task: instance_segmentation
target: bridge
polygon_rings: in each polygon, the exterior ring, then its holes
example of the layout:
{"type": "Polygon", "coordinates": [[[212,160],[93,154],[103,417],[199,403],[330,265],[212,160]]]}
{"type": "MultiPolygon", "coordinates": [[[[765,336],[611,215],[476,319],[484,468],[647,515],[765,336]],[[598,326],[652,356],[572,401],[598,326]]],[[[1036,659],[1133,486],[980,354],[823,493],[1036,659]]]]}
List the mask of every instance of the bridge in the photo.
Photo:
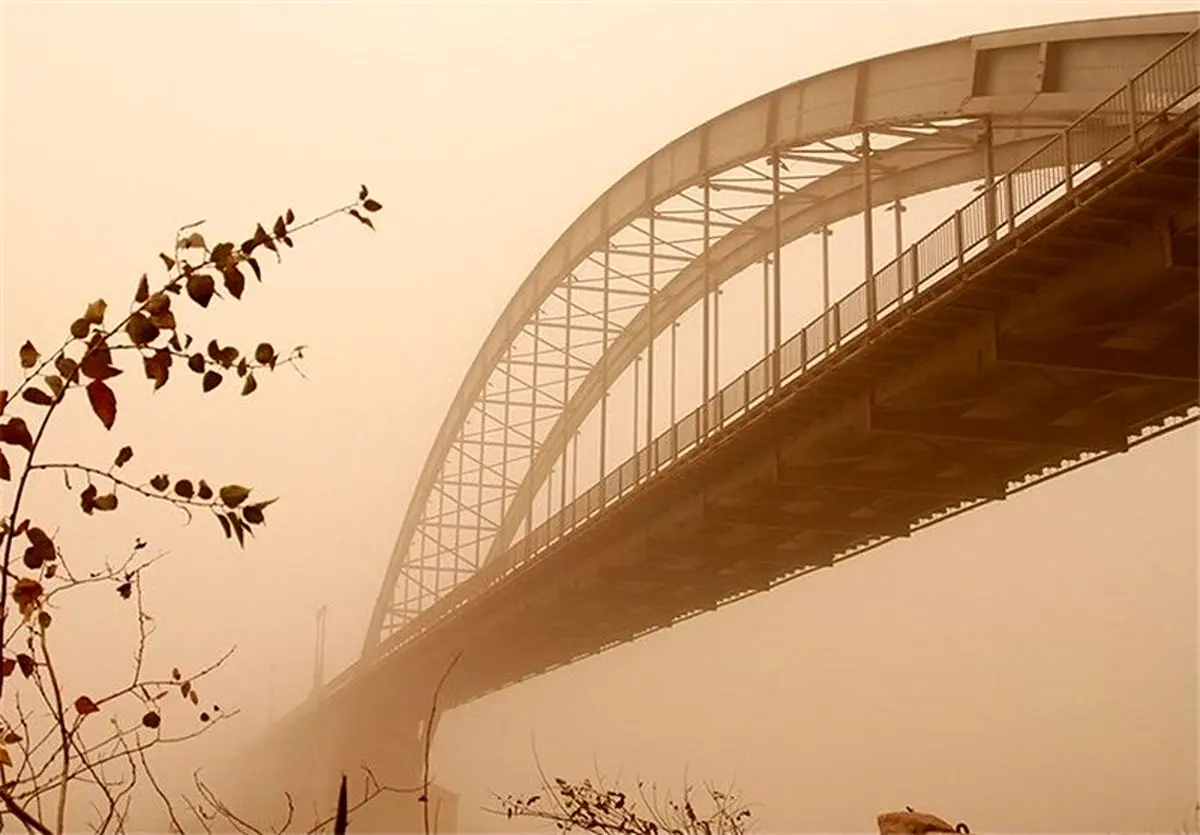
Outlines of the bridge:
{"type": "MultiPolygon", "coordinates": [[[[1197,227],[1200,14],[1176,14],[1077,22],[979,35],[867,60],[791,84],[716,117],[661,149],[607,190],[561,235],[517,290],[472,363],[428,456],[380,591],[361,659],[283,720],[243,760],[242,795],[266,814],[284,789],[329,806],[338,774],[366,762],[389,785],[416,786],[431,692],[453,657],[464,652],[441,696],[443,710],[862,553],[1167,433],[1200,417],[1200,293],[1197,227]],[[905,208],[956,188],[958,209],[905,246],[905,208]],[[849,275],[830,253],[853,247],[849,275]]],[[[418,827],[419,806],[410,796],[381,804],[354,829],[418,827]]]]}

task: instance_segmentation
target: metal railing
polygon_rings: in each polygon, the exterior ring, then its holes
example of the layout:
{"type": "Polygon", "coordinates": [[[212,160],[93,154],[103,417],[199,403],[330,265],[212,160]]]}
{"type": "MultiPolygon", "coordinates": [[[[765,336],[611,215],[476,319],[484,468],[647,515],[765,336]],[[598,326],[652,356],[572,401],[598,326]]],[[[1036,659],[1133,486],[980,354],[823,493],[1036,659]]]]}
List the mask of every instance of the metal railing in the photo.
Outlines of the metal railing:
{"type": "Polygon", "coordinates": [[[568,534],[659,472],[701,449],[712,435],[728,428],[789,383],[845,348],[870,328],[886,320],[921,294],[1051,207],[1090,178],[1155,137],[1200,101],[1197,29],[1050,140],[985,187],[980,194],[872,275],[873,300],[864,281],[770,354],[671,427],[471,577],[451,589],[397,633],[387,650],[393,651],[526,564],[568,534]]]}

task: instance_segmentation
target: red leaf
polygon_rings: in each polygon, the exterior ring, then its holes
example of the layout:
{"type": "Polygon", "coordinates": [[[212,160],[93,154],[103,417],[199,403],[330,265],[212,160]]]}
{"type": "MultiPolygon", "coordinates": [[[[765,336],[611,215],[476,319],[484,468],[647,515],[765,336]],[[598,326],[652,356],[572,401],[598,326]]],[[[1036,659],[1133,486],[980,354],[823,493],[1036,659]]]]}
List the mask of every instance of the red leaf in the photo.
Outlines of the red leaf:
{"type": "Polygon", "coordinates": [[[21,417],[11,417],[6,424],[0,424],[0,442],[6,443],[32,451],[33,441],[26,424],[21,417]]]}
{"type": "Polygon", "coordinates": [[[91,714],[99,712],[99,708],[92,699],[85,695],[78,697],[74,704],[75,709],[81,716],[85,716],[91,714]]]}
{"type": "Polygon", "coordinates": [[[0,480],[7,481],[11,481],[11,469],[8,461],[2,450],[0,450],[0,480]]]}
{"type": "Polygon", "coordinates": [[[115,396],[111,389],[101,380],[93,380],[86,388],[90,404],[94,412],[106,429],[110,430],[114,424],[117,412],[117,404],[115,396]]]}

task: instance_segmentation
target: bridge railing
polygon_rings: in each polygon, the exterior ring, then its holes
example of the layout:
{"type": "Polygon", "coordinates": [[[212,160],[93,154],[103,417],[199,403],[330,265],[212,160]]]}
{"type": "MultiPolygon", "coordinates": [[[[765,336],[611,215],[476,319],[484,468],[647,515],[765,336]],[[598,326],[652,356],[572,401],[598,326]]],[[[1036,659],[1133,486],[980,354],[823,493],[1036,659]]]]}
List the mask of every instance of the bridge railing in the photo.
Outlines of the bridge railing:
{"type": "Polygon", "coordinates": [[[491,587],[665,468],[700,450],[717,433],[723,432],[784,386],[841,351],[881,320],[889,318],[921,294],[1051,207],[1086,181],[1153,137],[1177,116],[1185,115],[1200,101],[1199,30],[1192,32],[1050,140],[986,186],[981,193],[875,273],[870,280],[854,288],[782,345],[778,353],[765,357],[562,509],[427,609],[388,641],[385,652],[392,652],[491,587]]]}

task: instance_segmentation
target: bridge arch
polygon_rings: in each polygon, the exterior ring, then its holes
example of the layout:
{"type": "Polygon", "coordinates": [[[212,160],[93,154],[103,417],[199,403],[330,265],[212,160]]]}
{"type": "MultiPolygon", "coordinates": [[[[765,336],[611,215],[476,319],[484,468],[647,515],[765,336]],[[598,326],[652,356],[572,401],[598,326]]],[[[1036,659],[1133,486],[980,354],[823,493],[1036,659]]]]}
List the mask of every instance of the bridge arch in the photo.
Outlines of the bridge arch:
{"type": "MultiPolygon", "coordinates": [[[[974,36],[879,57],[804,79],[745,103],[699,126],[649,157],[600,196],[556,241],[517,290],[473,361],[443,423],[417,483],[374,608],[364,653],[414,619],[530,530],[539,490],[549,495],[553,469],[559,461],[561,505],[566,505],[568,455],[578,455],[580,427],[602,411],[596,479],[610,475],[603,409],[613,384],[645,355],[653,373],[651,344],[698,304],[704,306],[703,403],[720,385],[709,350],[710,305],[722,283],[758,262],[779,287],[783,245],[885,204],[991,176],[1017,162],[1200,24],[1200,14],[1171,14],[1043,26],[974,36]]],[[[764,330],[777,350],[783,341],[778,294],[764,330]]],[[[655,433],[650,393],[644,419],[647,442],[655,433]]],[[[872,270],[879,260],[868,251],[865,262],[872,270]]]]}

